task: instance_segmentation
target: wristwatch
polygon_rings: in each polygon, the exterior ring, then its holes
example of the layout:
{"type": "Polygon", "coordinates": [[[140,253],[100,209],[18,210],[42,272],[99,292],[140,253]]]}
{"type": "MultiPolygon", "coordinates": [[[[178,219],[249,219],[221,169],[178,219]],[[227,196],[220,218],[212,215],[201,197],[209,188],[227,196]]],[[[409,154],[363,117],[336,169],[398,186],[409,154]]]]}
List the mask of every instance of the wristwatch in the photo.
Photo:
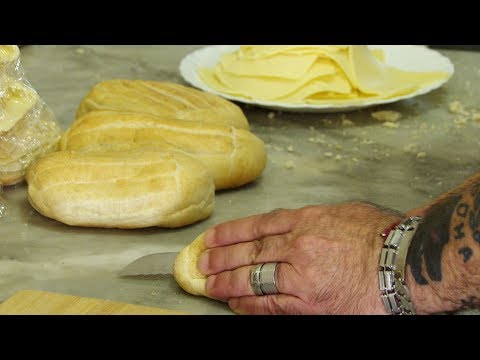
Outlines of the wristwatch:
{"type": "Polygon", "coordinates": [[[381,297],[387,312],[394,315],[414,315],[415,311],[410,299],[410,295],[405,282],[405,273],[407,253],[412,239],[422,219],[419,217],[409,217],[390,231],[384,243],[381,253],[379,265],[379,286],[381,293],[381,297]]]}

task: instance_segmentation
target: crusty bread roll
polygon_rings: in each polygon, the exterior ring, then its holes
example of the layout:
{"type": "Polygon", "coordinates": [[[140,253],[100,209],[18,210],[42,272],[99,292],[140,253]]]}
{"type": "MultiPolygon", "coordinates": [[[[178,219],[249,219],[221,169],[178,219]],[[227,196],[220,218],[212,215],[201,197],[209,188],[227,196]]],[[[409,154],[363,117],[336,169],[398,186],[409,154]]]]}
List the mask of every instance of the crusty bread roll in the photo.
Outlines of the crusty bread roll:
{"type": "Polygon", "coordinates": [[[242,111],[237,105],[220,97],[188,87],[173,83],[137,80],[122,80],[118,79],[101,82],[95,86],[79,105],[76,116],[80,117],[91,111],[100,110],[127,111],[127,112],[144,113],[159,116],[173,117],[179,120],[187,120],[204,123],[231,126],[241,129],[249,130],[249,124],[242,111]]]}
{"type": "Polygon", "coordinates": [[[168,227],[177,227],[184,226],[208,217],[214,209],[214,186],[213,181],[207,170],[199,161],[184,154],[159,141],[158,145],[142,146],[104,146],[100,145],[87,151],[60,151],[45,156],[29,168],[26,177],[28,184],[28,195],[31,205],[43,215],[52,218],[69,225],[114,228],[135,228],[155,226],[168,227]]]}
{"type": "Polygon", "coordinates": [[[175,279],[180,286],[181,287],[190,294],[204,296],[208,297],[205,290],[206,278],[198,269],[198,260],[203,251],[206,249],[204,238],[204,233],[202,233],[189,245],[182,250],[175,259],[173,270],[173,274],[175,279]]]}
{"type": "MultiPolygon", "coordinates": [[[[20,119],[16,119],[14,126],[6,132],[0,133],[0,185],[13,185],[24,180],[24,176],[27,168],[32,162],[46,154],[56,150],[61,134],[61,130],[56,121],[52,112],[41,100],[37,100],[34,105],[23,113],[23,109],[19,112],[24,114],[20,119]]],[[[22,98],[13,101],[22,102],[22,98]]],[[[19,110],[21,106],[17,104],[19,110]]]]}
{"type": "Polygon", "coordinates": [[[185,122],[170,118],[124,112],[104,111],[93,111],[77,119],[61,139],[61,149],[78,150],[86,149],[93,144],[150,144],[162,139],[177,148],[202,161],[212,174],[217,190],[241,186],[254,180],[261,174],[266,164],[266,154],[264,143],[254,135],[246,130],[200,122],[185,122]]]}

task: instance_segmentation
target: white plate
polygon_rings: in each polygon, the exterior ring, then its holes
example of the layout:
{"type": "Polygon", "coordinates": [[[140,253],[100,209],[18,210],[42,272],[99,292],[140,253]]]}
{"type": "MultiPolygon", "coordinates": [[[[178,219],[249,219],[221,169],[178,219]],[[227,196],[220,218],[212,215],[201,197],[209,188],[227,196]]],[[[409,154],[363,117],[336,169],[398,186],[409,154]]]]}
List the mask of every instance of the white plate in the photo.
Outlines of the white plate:
{"type": "Polygon", "coordinates": [[[384,100],[366,100],[358,101],[346,100],[341,103],[315,105],[309,104],[292,104],[260,100],[251,100],[226,94],[211,88],[202,81],[198,74],[198,68],[214,68],[223,54],[237,50],[240,45],[217,45],[199,49],[185,56],[180,63],[180,72],[185,81],[197,88],[223,97],[233,101],[260,106],[271,109],[295,112],[329,112],[350,111],[371,106],[390,103],[424,94],[442,86],[454,74],[454,66],[448,58],[435,51],[424,46],[412,45],[370,45],[370,49],[382,49],[385,54],[385,63],[403,70],[416,71],[443,71],[451,74],[448,78],[426,86],[410,94],[384,100]]]}

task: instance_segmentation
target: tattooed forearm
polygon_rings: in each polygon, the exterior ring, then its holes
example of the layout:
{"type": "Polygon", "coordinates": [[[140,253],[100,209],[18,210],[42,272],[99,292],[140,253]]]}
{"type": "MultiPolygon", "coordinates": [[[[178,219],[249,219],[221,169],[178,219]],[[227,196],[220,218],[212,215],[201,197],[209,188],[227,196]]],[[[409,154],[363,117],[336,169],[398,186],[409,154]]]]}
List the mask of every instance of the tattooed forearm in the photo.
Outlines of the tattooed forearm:
{"type": "Polygon", "coordinates": [[[424,261],[429,278],[434,281],[441,281],[442,277],[441,264],[442,254],[444,246],[448,243],[450,237],[449,230],[452,215],[461,197],[459,196],[454,196],[450,198],[432,206],[429,210],[427,215],[423,219],[422,223],[412,241],[407,262],[411,266],[411,271],[417,283],[424,285],[428,284],[428,280],[422,275],[422,265],[424,261]]]}
{"type": "Polygon", "coordinates": [[[480,307],[480,298],[479,298],[475,296],[471,296],[465,299],[461,299],[461,310],[472,309],[480,307]]]}
{"type": "Polygon", "coordinates": [[[459,249],[458,253],[462,255],[463,256],[463,260],[465,263],[470,259],[473,254],[473,250],[469,247],[463,247],[459,249]]]}
{"type": "Polygon", "coordinates": [[[438,282],[442,281],[442,263],[443,253],[446,245],[453,242],[456,254],[463,263],[469,262],[475,256],[474,243],[480,244],[480,185],[478,181],[465,190],[453,193],[430,206],[425,215],[423,221],[412,242],[407,261],[410,266],[411,272],[417,284],[425,285],[432,281],[438,282]]]}

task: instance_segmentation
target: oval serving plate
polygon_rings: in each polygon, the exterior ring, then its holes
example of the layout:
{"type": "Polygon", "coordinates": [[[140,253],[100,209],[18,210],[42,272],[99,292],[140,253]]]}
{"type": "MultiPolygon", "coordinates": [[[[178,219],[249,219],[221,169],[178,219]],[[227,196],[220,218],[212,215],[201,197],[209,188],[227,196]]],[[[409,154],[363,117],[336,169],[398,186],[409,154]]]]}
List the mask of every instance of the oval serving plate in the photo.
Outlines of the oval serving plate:
{"type": "Polygon", "coordinates": [[[216,45],[199,49],[189,54],[182,59],[179,69],[184,80],[193,86],[205,91],[221,96],[232,101],[264,107],[269,109],[293,112],[339,112],[350,111],[378,105],[391,103],[425,94],[440,87],[448,81],[454,73],[454,66],[450,60],[438,52],[425,46],[413,45],[368,45],[372,49],[382,49],[385,54],[385,63],[403,70],[424,72],[429,71],[444,71],[451,75],[447,78],[419,89],[413,93],[383,100],[365,100],[357,101],[347,100],[330,104],[315,105],[311,104],[293,104],[260,100],[242,98],[223,93],[211,88],[202,81],[198,74],[198,68],[214,68],[223,54],[237,50],[240,45],[216,45]]]}

